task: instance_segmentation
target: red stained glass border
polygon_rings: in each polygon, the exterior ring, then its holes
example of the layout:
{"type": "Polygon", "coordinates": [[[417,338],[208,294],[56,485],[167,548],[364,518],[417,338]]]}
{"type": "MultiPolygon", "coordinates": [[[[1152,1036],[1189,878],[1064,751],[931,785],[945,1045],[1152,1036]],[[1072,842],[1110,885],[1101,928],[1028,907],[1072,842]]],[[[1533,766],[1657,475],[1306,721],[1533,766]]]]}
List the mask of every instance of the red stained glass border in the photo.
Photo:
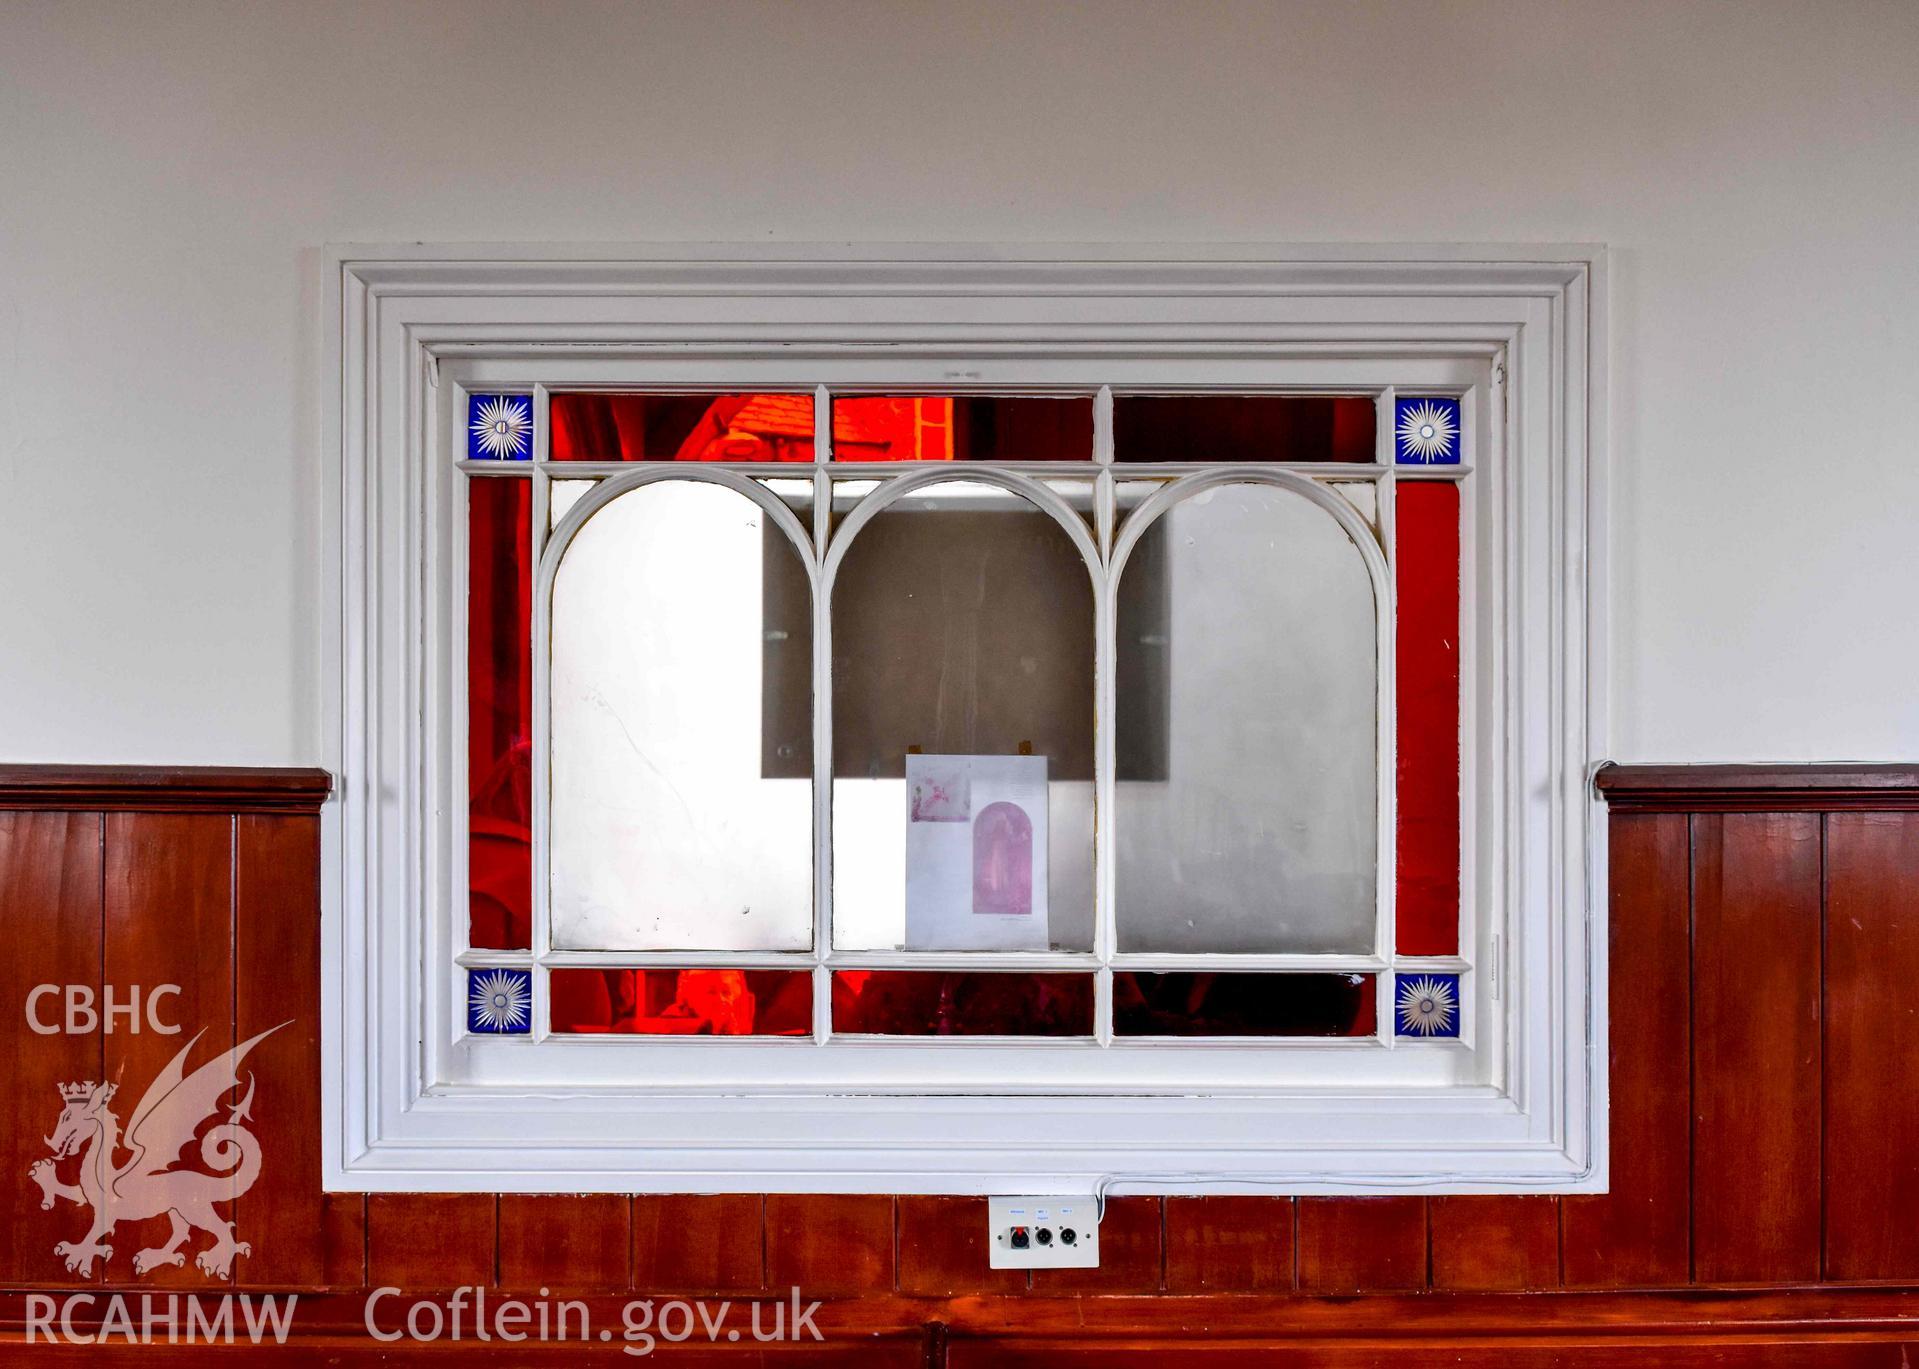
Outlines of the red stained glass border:
{"type": "Polygon", "coordinates": [[[567,968],[552,969],[549,981],[549,1020],[554,1033],[671,1036],[701,1035],[810,1037],[812,1030],[812,975],[807,970],[749,970],[722,968],[567,968]]]}
{"type": "Polygon", "coordinates": [[[1397,818],[1396,947],[1400,955],[1450,955],[1458,952],[1461,889],[1460,620],[1461,556],[1460,491],[1452,482],[1401,481],[1396,492],[1397,818]]]}
{"type": "Polygon", "coordinates": [[[837,971],[833,980],[832,1010],[834,1030],[839,1033],[914,1036],[980,1036],[1091,1037],[1094,1030],[1094,982],[1091,973],[1002,973],[983,971],[879,971],[837,971]]]}
{"type": "Polygon", "coordinates": [[[1092,397],[1043,398],[1004,396],[896,395],[837,397],[832,402],[835,461],[1090,461],[1094,460],[1092,397]]]}
{"type": "Polygon", "coordinates": [[[1377,976],[1342,973],[1218,972],[1149,972],[1115,971],[1113,990],[1114,1034],[1119,1037],[1359,1037],[1376,1034],[1377,976]]]}
{"type": "Polygon", "coordinates": [[[1114,400],[1114,459],[1120,463],[1377,462],[1377,403],[1369,396],[1209,395],[1119,395],[1114,400]]]}
{"type": "Polygon", "coordinates": [[[811,393],[645,394],[562,392],[549,395],[549,450],[554,461],[809,462],[814,461],[814,400],[811,393]]]}
{"type": "Polygon", "coordinates": [[[468,480],[468,564],[467,643],[469,944],[477,949],[529,949],[532,893],[530,846],[531,798],[531,480],[517,477],[487,477],[468,480]]]}

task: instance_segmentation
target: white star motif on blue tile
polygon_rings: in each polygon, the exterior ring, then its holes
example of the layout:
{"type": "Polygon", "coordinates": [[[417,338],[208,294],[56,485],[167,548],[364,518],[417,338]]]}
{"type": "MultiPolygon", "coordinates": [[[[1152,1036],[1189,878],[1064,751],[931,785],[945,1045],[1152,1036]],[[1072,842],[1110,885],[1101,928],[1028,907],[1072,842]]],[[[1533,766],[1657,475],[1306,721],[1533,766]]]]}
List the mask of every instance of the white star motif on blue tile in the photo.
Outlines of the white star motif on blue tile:
{"type": "Polygon", "coordinates": [[[1420,974],[1398,977],[1396,984],[1395,1007],[1395,1026],[1398,1035],[1420,1037],[1458,1037],[1460,1024],[1459,976],[1455,974],[1420,974]]]}
{"type": "Polygon", "coordinates": [[[471,459],[524,459],[530,455],[533,422],[531,399],[525,396],[501,395],[472,395],[469,400],[471,459]]]}
{"type": "Polygon", "coordinates": [[[1461,434],[1460,401],[1455,398],[1436,397],[1432,398],[1396,398],[1395,456],[1398,464],[1458,464],[1460,460],[1461,434]]]}
{"type": "Polygon", "coordinates": [[[532,1004],[530,971],[503,968],[469,971],[468,1026],[471,1032],[495,1034],[524,1034],[530,1031],[532,1004]]]}

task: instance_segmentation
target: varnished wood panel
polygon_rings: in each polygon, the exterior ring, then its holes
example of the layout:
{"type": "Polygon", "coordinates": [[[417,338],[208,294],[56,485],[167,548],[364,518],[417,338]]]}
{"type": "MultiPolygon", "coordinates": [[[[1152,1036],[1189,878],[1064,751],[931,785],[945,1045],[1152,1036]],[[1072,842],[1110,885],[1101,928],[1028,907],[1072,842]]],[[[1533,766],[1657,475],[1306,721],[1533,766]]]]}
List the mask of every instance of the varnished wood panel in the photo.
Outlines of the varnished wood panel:
{"type": "Polygon", "coordinates": [[[1016,1292],[1025,1290],[1030,1282],[1026,1271],[1010,1269],[994,1270],[989,1265],[988,1203],[982,1196],[899,1196],[898,1201],[899,1290],[905,1294],[943,1297],[983,1292],[1016,1292]]]}
{"type": "Polygon", "coordinates": [[[1418,1289],[1427,1286],[1427,1200],[1421,1196],[1386,1196],[1378,1197],[1306,1197],[1298,1200],[1298,1287],[1304,1292],[1335,1294],[1418,1289]]]}
{"type": "Polygon", "coordinates": [[[1595,1338],[1582,1344],[1562,1342],[1487,1345],[1469,1338],[1440,1335],[1410,1343],[1401,1337],[1349,1344],[1284,1346],[1263,1339],[1210,1344],[1166,1338],[1117,1344],[1077,1344],[1063,1340],[1014,1341],[1010,1340],[956,1341],[945,1363],[950,1369],[1095,1369],[1105,1366],[1215,1366],[1219,1369],[1397,1369],[1401,1366],[1445,1365],[1448,1369],[1726,1369],[1911,1369],[1905,1346],[1890,1341],[1793,1343],[1774,1338],[1716,1337],[1709,1341],[1624,1342],[1618,1338],[1595,1338]]]}
{"type": "Polygon", "coordinates": [[[1919,810],[1919,766],[1878,764],[1775,765],[1769,764],[1696,764],[1692,765],[1605,765],[1596,773],[1596,787],[1606,799],[1613,816],[1638,812],[1698,813],[1745,811],[1787,812],[1919,810]]]}
{"type": "Polygon", "coordinates": [[[373,1286],[394,1286],[413,1294],[495,1284],[498,1198],[485,1194],[405,1194],[384,1193],[370,1195],[367,1206],[367,1282],[373,1286]]]}
{"type": "Polygon", "coordinates": [[[1145,1293],[1158,1291],[1162,1284],[1163,1202],[1153,1195],[1108,1198],[1100,1228],[1100,1263],[1097,1268],[1033,1270],[1032,1287],[1036,1293],[1145,1293]]]}
{"type": "Polygon", "coordinates": [[[328,1285],[326,1243],[313,1237],[325,1224],[325,1199],[321,1190],[320,1041],[319,983],[313,974],[289,974],[289,967],[319,963],[319,928],[310,911],[319,905],[319,822],[316,817],[243,815],[234,820],[234,1035],[240,1042],[271,1031],[249,1055],[242,1070],[261,1082],[251,1125],[264,1150],[261,1177],[233,1206],[234,1221],[253,1250],[235,1269],[241,1285],[310,1287],[328,1285]]]}
{"type": "Polygon", "coordinates": [[[323,1254],[322,1277],[325,1286],[336,1288],[357,1288],[369,1286],[366,1260],[367,1228],[367,1195],[350,1193],[325,1193],[322,1202],[321,1228],[317,1238],[323,1254]]]}
{"type": "Polygon", "coordinates": [[[1919,998],[1919,813],[1835,814],[1826,819],[1825,1146],[1825,1277],[1832,1279],[1919,1279],[1919,998]]]}
{"type": "Polygon", "coordinates": [[[1693,1050],[1694,1072],[1693,1183],[1694,1275],[1699,1282],[1808,1281],[1818,1278],[1820,1258],[1820,960],[1821,878],[1820,819],[1812,814],[1728,813],[1693,817],[1693,1050]]]}
{"type": "Polygon", "coordinates": [[[331,791],[332,779],[328,771],[306,768],[250,768],[16,765],[0,764],[0,810],[204,812],[226,815],[241,812],[316,813],[331,791]]]}
{"type": "Polygon", "coordinates": [[[503,1289],[535,1290],[543,1286],[580,1294],[617,1291],[629,1287],[631,1250],[631,1199],[621,1195],[508,1195],[499,1198],[498,1229],[498,1281],[503,1289]]]}
{"type": "Polygon", "coordinates": [[[1433,1197],[1428,1203],[1433,1288],[1466,1291],[1488,1290],[1528,1291],[1554,1288],[1560,1283],[1560,1238],[1559,1199],[1549,1195],[1473,1195],[1433,1197]]]}
{"type": "Polygon", "coordinates": [[[772,1194],[765,1199],[767,1282],[773,1289],[797,1286],[812,1296],[892,1291],[895,1277],[894,1201],[890,1196],[772,1194]]]}
{"type": "Polygon", "coordinates": [[[632,1200],[633,1250],[631,1264],[634,1287],[642,1291],[663,1290],[742,1292],[761,1289],[766,1286],[764,1200],[760,1195],[636,1195],[632,1200]]]}
{"type": "MultiPolygon", "coordinates": [[[[216,814],[153,812],[109,812],[105,818],[104,860],[103,991],[128,999],[137,987],[141,996],[141,1030],[131,1032],[124,1017],[105,1024],[104,1049],[108,1073],[125,1081],[117,1100],[122,1121],[129,1120],[146,1088],[183,1048],[190,1048],[183,1067],[189,1073],[233,1047],[232,816],[216,814]],[[162,1003],[161,1016],[180,1029],[176,1036],[154,1033],[146,1017],[147,995],[160,985],[179,985],[179,995],[162,1003]]],[[[170,1223],[163,1217],[121,1228],[115,1237],[116,1262],[108,1277],[129,1278],[137,1252],[166,1244],[170,1223]]],[[[155,1269],[142,1278],[148,1284],[203,1287],[209,1279],[194,1263],[213,1238],[195,1229],[181,1248],[183,1266],[155,1269]]],[[[201,1167],[201,1150],[194,1144],[183,1152],[189,1167],[201,1167]]],[[[223,1103],[221,1121],[232,1115],[223,1103]]],[[[221,1185],[231,1200],[233,1185],[221,1185]]],[[[216,1166],[204,1167],[224,1180],[216,1166]]]]}
{"type": "Polygon", "coordinates": [[[1168,1197],[1165,1201],[1165,1287],[1171,1293],[1224,1292],[1289,1292],[1294,1284],[1294,1203],[1291,1198],[1222,1196],[1168,1197]]]}
{"type": "Polygon", "coordinates": [[[1562,1202],[1563,1280],[1571,1287],[1677,1286],[1688,1281],[1690,1262],[1690,826],[1686,815],[1614,816],[1609,841],[1610,1192],[1567,1197],[1562,1202]]]}
{"type": "MultiPolygon", "coordinates": [[[[100,981],[102,881],[101,848],[102,819],[98,813],[0,812],[0,912],[6,919],[7,945],[0,957],[0,1010],[8,1015],[7,1028],[0,1032],[0,1098],[6,1105],[0,1133],[0,1214],[0,1281],[21,1285],[76,1282],[54,1251],[55,1244],[84,1237],[91,1213],[63,1199],[43,1211],[41,1190],[27,1178],[30,1167],[51,1158],[46,1143],[63,1109],[61,1084],[105,1080],[99,1030],[66,1034],[63,996],[43,995],[35,1006],[39,1022],[63,1028],[45,1036],[27,1028],[28,998],[38,984],[87,986],[97,998],[100,981]]],[[[69,1175],[75,1166],[71,1159],[60,1168],[69,1175]]]]}

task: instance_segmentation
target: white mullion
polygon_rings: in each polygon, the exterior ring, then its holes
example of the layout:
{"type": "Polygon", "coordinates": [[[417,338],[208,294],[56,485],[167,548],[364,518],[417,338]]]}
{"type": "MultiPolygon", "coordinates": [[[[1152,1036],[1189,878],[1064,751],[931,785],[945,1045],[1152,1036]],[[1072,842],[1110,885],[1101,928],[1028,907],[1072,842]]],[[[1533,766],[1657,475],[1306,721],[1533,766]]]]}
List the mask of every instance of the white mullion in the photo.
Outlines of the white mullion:
{"type": "Polygon", "coordinates": [[[1096,601],[1095,722],[1095,951],[1102,963],[1095,976],[1095,1040],[1102,1049],[1114,1043],[1112,958],[1116,949],[1115,910],[1116,862],[1112,847],[1116,789],[1115,760],[1116,671],[1111,664],[1115,659],[1116,610],[1109,616],[1107,602],[1116,603],[1116,588],[1111,569],[1117,518],[1116,476],[1112,468],[1111,390],[1103,386],[1095,407],[1095,440],[1102,464],[1095,486],[1095,528],[1100,557],[1100,592],[1096,601]]]}
{"type": "Polygon", "coordinates": [[[1095,625],[1095,927],[1094,950],[1101,966],[1095,978],[1095,1039],[1102,1048],[1113,1044],[1111,961],[1116,950],[1114,818],[1116,795],[1116,587],[1112,567],[1112,544],[1116,514],[1116,494],[1113,470],[1113,396],[1110,387],[1102,386],[1096,395],[1094,410],[1095,458],[1101,469],[1095,487],[1095,534],[1100,558],[1096,566],[1095,625]]]}
{"type": "Polygon", "coordinates": [[[1378,986],[1376,1028],[1383,1044],[1390,1049],[1397,1043],[1391,1004],[1396,995],[1396,887],[1398,865],[1396,731],[1397,544],[1396,539],[1396,390],[1389,386],[1381,393],[1375,439],[1385,466],[1377,479],[1377,501],[1380,537],[1387,563],[1385,586],[1394,610],[1387,618],[1386,637],[1379,643],[1379,678],[1381,803],[1378,861],[1379,953],[1386,965],[1378,986]]]}
{"type": "Polygon", "coordinates": [[[831,1038],[832,973],[826,964],[832,937],[832,760],[831,625],[824,570],[825,555],[830,534],[833,490],[828,468],[832,454],[831,393],[823,383],[814,391],[815,505],[813,512],[814,547],[811,552],[814,650],[812,705],[814,729],[814,917],[812,953],[813,1041],[822,1046],[831,1038]]]}
{"type": "Polygon", "coordinates": [[[532,396],[533,431],[531,453],[534,484],[533,509],[533,554],[532,567],[537,568],[550,527],[550,429],[549,424],[550,402],[549,392],[545,384],[535,384],[532,396]]]}
{"type": "MultiPolygon", "coordinates": [[[[532,480],[528,571],[533,594],[538,592],[539,568],[549,532],[550,514],[550,481],[546,470],[550,456],[549,391],[544,384],[535,384],[532,395],[533,432],[529,455],[532,480]]],[[[550,917],[540,917],[536,911],[531,930],[530,944],[534,966],[531,981],[532,1038],[538,1042],[548,1039],[551,1019],[549,977],[543,958],[550,953],[550,917]]],[[[529,727],[535,752],[542,748],[546,731],[537,724],[540,714],[536,705],[529,727]]],[[[532,679],[543,645],[530,636],[526,666],[532,679]]],[[[537,885],[545,879],[545,860],[534,861],[530,880],[537,885]]],[[[529,629],[539,618],[531,610],[532,594],[529,595],[529,629]]],[[[535,910],[544,907],[543,900],[534,899],[535,910]]]]}

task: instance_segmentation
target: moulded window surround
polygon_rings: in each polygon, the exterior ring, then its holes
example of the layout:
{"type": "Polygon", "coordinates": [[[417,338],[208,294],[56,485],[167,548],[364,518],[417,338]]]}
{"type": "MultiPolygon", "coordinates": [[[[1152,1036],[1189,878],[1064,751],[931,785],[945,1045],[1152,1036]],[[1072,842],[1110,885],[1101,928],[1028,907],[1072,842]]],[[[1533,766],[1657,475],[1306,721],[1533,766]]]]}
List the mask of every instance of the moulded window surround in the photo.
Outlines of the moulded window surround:
{"type": "MultiPolygon", "coordinates": [[[[1603,251],[1595,248],[951,248],[340,249],[328,253],[333,400],[327,415],[327,760],[343,779],[326,811],[324,1165],[329,1188],[388,1191],[1402,1192],[1597,1191],[1605,1187],[1606,1093],[1601,832],[1586,773],[1604,751],[1603,251]],[[533,968],[537,951],[467,950],[466,753],[458,680],[464,655],[465,479],[528,479],[534,547],[565,536],[620,493],[662,479],[707,481],[745,494],[829,567],[878,504],[835,501],[839,466],[547,465],[549,393],[575,387],[645,393],[815,394],[815,449],[831,454],[830,393],[1094,396],[1092,462],[1056,470],[1091,487],[1091,510],[1068,506],[1016,458],[897,475],[899,492],[957,478],[1036,495],[1087,552],[1123,563],[1125,539],[1196,486],[1240,479],[1304,492],[1368,548],[1374,592],[1389,590],[1395,481],[1461,479],[1461,941],[1457,956],[1393,957],[1391,788],[1381,781],[1377,955],[1248,957],[1243,969],[1377,975],[1378,1031],[1367,1035],[1055,1038],[877,1035],[825,1042],[834,974],[896,968],[985,969],[974,954],[842,957],[830,947],[831,859],[815,860],[814,1034],[698,1038],[626,1030],[551,1032],[544,971],[532,974],[531,1034],[470,1032],[464,967],[533,968]],[[1373,394],[1377,460],[1208,472],[1113,464],[1115,393],[1373,394]],[[456,463],[468,395],[530,394],[532,460],[456,463]],[[1459,464],[1395,464],[1396,395],[1457,398],[1459,464]],[[1394,978],[1424,973],[1448,987],[1445,1031],[1394,1031],[1394,978]],[[1355,508],[1333,482],[1371,481],[1370,513],[1355,508]],[[810,501],[755,481],[812,481],[810,501]]],[[[1180,954],[1128,955],[1112,944],[1113,862],[1099,861],[1095,994],[1110,1007],[1114,973],[1176,975],[1205,967],[1180,954]]],[[[793,969],[788,952],[547,953],[546,967],[793,969]]],[[[1392,758],[1391,604],[1380,603],[1379,773],[1392,758]]],[[[997,967],[1049,973],[1086,969],[1084,955],[1007,953],[997,967]]],[[[533,869],[544,880],[544,834],[535,826],[533,869]]]]}

